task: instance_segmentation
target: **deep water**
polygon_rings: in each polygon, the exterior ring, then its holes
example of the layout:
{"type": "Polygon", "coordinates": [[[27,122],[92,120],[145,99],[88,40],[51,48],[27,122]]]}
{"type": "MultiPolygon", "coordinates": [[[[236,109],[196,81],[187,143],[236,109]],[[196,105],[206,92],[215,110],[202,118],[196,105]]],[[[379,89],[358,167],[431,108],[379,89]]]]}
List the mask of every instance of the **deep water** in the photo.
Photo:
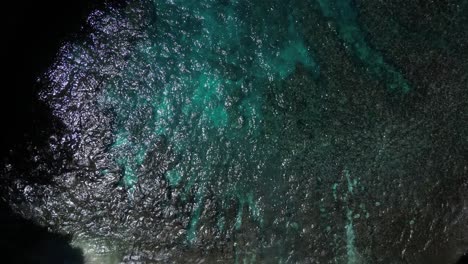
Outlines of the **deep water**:
{"type": "Polygon", "coordinates": [[[381,2],[361,0],[222,0],[146,0],[129,2],[119,6],[110,4],[91,13],[82,34],[63,44],[51,66],[39,79],[39,98],[48,105],[59,124],[42,146],[31,142],[31,169],[24,170],[9,158],[3,169],[10,205],[15,211],[39,224],[73,236],[73,245],[81,249],[89,263],[143,262],[178,263],[221,263],[452,263],[468,249],[466,198],[468,158],[468,110],[466,89],[468,85],[468,1],[422,5],[405,1],[381,2]]]}

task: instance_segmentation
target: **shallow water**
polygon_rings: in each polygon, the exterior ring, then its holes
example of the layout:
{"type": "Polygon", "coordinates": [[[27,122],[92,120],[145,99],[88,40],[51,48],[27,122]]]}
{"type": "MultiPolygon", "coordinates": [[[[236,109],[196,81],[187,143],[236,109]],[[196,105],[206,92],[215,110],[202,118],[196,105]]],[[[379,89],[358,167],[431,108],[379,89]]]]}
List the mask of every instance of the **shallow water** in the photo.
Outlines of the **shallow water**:
{"type": "MultiPolygon", "coordinates": [[[[39,184],[18,180],[14,182],[12,205],[18,212],[57,231],[74,234],[74,245],[82,249],[89,263],[150,262],[323,263],[428,263],[426,257],[443,256],[452,261],[466,249],[466,228],[465,206],[467,132],[466,76],[466,52],[431,41],[425,32],[410,32],[404,23],[387,14],[394,31],[379,28],[375,4],[352,0],[268,1],[171,1],[129,1],[127,5],[94,11],[87,19],[91,29],[85,35],[63,45],[54,63],[41,79],[46,88],[39,94],[65,126],[50,137],[47,148],[37,150],[35,158],[53,160],[52,164],[39,162],[33,173],[53,175],[51,183],[39,184]],[[413,43],[419,43],[450,62],[443,66],[453,68],[453,73],[430,71],[431,59],[413,43]],[[425,66],[428,73],[423,79],[417,72],[425,66]],[[403,50],[391,45],[406,45],[403,50]],[[363,18],[367,12],[376,16],[363,18]],[[444,256],[448,246],[450,256],[444,256]]],[[[468,7],[464,1],[441,10],[456,18],[468,7]]],[[[468,25],[460,17],[445,31],[448,39],[468,25]]],[[[8,173],[15,173],[14,168],[7,167],[8,173]]]]}

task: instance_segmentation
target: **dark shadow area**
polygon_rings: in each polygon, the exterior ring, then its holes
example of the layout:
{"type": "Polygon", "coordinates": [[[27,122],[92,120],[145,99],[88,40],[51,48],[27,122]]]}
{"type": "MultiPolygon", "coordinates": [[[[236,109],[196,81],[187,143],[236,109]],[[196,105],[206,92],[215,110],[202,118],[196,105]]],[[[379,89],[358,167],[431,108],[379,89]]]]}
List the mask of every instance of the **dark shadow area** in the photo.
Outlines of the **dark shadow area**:
{"type": "Polygon", "coordinates": [[[50,111],[46,105],[38,100],[36,95],[40,87],[37,81],[39,76],[52,64],[56,54],[63,42],[74,37],[81,32],[87,31],[84,27],[86,19],[90,12],[95,9],[103,6],[105,2],[117,3],[122,1],[89,0],[73,1],[53,1],[49,0],[43,1],[26,0],[24,1],[8,1],[2,4],[2,10],[0,16],[0,24],[2,35],[0,59],[2,64],[0,75],[2,82],[2,88],[0,92],[0,116],[2,121],[1,138],[1,153],[2,157],[11,149],[17,151],[24,148],[26,140],[33,140],[36,146],[42,142],[56,126],[51,118],[50,111]]]}
{"type": "Polygon", "coordinates": [[[46,228],[40,227],[27,220],[23,219],[19,216],[13,214],[9,208],[3,204],[0,204],[0,232],[1,236],[0,243],[0,262],[5,263],[32,264],[79,264],[85,262],[81,250],[69,246],[70,238],[69,237],[48,232],[46,228]]]}
{"type": "MultiPolygon", "coordinates": [[[[40,88],[38,78],[53,62],[55,56],[61,45],[66,41],[85,31],[84,25],[87,17],[91,11],[104,5],[105,0],[55,1],[46,0],[44,1],[26,0],[24,1],[5,1],[2,5],[0,17],[0,27],[2,34],[2,41],[0,41],[0,51],[2,89],[0,89],[0,118],[1,122],[0,137],[0,167],[6,162],[12,163],[22,171],[14,177],[30,177],[31,159],[26,157],[31,156],[31,146],[40,146],[46,144],[49,136],[61,129],[61,124],[52,117],[50,110],[44,103],[38,100],[37,93],[40,88]]],[[[83,263],[82,253],[69,245],[69,237],[51,233],[45,228],[39,226],[13,213],[7,204],[0,202],[0,258],[1,263],[52,263],[68,264],[83,263]]],[[[0,175],[0,183],[4,183],[6,175],[0,175]]],[[[0,201],[4,198],[5,193],[0,193],[0,201]]]]}
{"type": "Polygon", "coordinates": [[[457,264],[468,264],[468,253],[467,253],[461,257],[458,261],[457,264]]]}

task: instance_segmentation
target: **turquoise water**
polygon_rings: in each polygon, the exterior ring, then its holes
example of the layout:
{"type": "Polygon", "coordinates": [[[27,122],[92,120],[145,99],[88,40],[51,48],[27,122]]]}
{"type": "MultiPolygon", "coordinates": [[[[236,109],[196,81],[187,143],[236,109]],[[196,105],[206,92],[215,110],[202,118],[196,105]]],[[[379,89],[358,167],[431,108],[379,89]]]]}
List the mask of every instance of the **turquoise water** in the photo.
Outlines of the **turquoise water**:
{"type": "MultiPolygon", "coordinates": [[[[126,7],[93,12],[88,20],[91,28],[86,37],[65,44],[47,75],[50,87],[41,95],[67,127],[66,142],[72,142],[73,163],[87,168],[76,175],[91,185],[81,186],[92,193],[76,199],[97,205],[104,218],[91,231],[87,229],[83,219],[65,216],[57,229],[74,230],[68,226],[75,222],[81,232],[128,243],[135,232],[140,233],[141,250],[167,244],[166,258],[181,261],[198,249],[206,249],[206,258],[243,263],[290,263],[297,262],[328,263],[386,263],[415,259],[419,251],[427,244],[423,234],[410,223],[417,215],[421,226],[435,225],[429,213],[422,213],[414,208],[420,208],[401,194],[413,193],[415,186],[429,186],[439,175],[430,173],[430,166],[420,168],[422,160],[438,159],[431,154],[435,145],[426,125],[433,121],[415,119],[421,112],[407,112],[404,105],[414,92],[406,74],[370,42],[359,20],[359,9],[352,0],[269,1],[155,0],[129,3],[126,7]],[[90,186],[113,177],[115,184],[90,186]],[[164,225],[173,227],[167,237],[161,236],[164,225]],[[419,172],[426,176],[425,180],[418,179],[419,172]]],[[[82,190],[62,182],[71,195],[82,190]]],[[[423,196],[420,204],[440,202],[423,196]]],[[[119,250],[129,253],[123,245],[119,250]]]]}
{"type": "Polygon", "coordinates": [[[151,65],[148,74],[149,82],[135,90],[131,100],[125,100],[129,88],[112,79],[102,97],[102,105],[115,111],[117,122],[116,140],[113,149],[117,155],[124,154],[119,162],[125,169],[124,184],[130,188],[137,179],[136,170],[144,160],[144,156],[153,143],[150,139],[159,136],[166,137],[176,152],[183,156],[181,162],[165,176],[171,185],[178,185],[183,178],[189,190],[193,184],[207,184],[211,181],[225,180],[225,189],[237,193],[238,186],[246,185],[241,181],[255,182],[254,175],[262,175],[266,164],[275,156],[274,144],[278,135],[268,135],[266,127],[278,125],[266,101],[267,94],[272,92],[272,84],[285,79],[295,71],[296,64],[302,64],[310,75],[319,75],[319,68],[305,44],[292,16],[277,3],[273,2],[251,6],[246,2],[230,2],[224,5],[211,1],[201,2],[182,1],[172,3],[156,2],[152,3],[161,22],[147,30],[153,35],[144,43],[137,46],[127,71],[122,72],[124,78],[141,78],[133,71],[140,65],[151,65]],[[240,171],[234,172],[236,167],[245,167],[240,171]],[[136,117],[144,112],[144,118],[136,117]]]}
{"type": "MultiPolygon", "coordinates": [[[[176,165],[165,173],[164,177],[173,188],[182,188],[182,200],[193,189],[196,193],[196,207],[193,211],[187,233],[187,241],[196,241],[200,215],[208,191],[215,193],[220,202],[235,200],[239,205],[234,226],[240,229],[244,210],[259,226],[263,223],[262,209],[257,197],[267,195],[257,191],[271,188],[271,184],[282,184],[288,166],[280,164],[283,159],[277,147],[280,136],[281,119],[267,98],[279,90],[288,88],[276,85],[293,74],[297,64],[301,64],[307,75],[317,79],[319,67],[306,45],[293,15],[283,8],[284,1],[252,4],[240,1],[221,4],[214,1],[195,1],[163,2],[155,1],[152,5],[160,22],[146,30],[152,35],[144,43],[137,46],[133,55],[136,61],[131,61],[123,73],[124,78],[141,78],[141,74],[134,77],[135,69],[140,73],[139,65],[149,65],[155,72],[149,71],[150,81],[134,90],[131,100],[127,100],[128,87],[111,81],[101,98],[103,107],[112,108],[116,116],[115,142],[110,150],[123,170],[122,184],[132,192],[133,185],[138,181],[138,171],[149,151],[159,137],[166,137],[171,149],[180,159],[176,165]]],[[[219,213],[217,221],[222,221],[223,213],[219,213]]],[[[220,210],[228,209],[221,205],[220,210]]]]}

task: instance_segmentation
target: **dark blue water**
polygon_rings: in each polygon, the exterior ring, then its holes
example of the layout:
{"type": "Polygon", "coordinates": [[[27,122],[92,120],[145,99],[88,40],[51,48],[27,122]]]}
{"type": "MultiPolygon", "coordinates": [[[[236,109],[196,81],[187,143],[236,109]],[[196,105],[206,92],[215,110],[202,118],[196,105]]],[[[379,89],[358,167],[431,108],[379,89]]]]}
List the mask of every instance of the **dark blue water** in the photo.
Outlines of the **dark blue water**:
{"type": "Polygon", "coordinates": [[[50,183],[36,184],[21,180],[14,183],[12,194],[24,198],[13,205],[18,212],[58,231],[73,234],[75,247],[82,248],[89,263],[147,262],[324,263],[441,263],[439,259],[454,261],[466,248],[466,217],[465,202],[467,137],[467,52],[461,48],[465,39],[467,2],[434,6],[409,3],[380,3],[346,0],[200,1],[130,1],[124,6],[95,10],[88,18],[89,32],[63,45],[54,62],[39,81],[46,87],[38,94],[65,127],[49,137],[47,147],[33,152],[38,164],[32,173],[53,175],[50,183]],[[424,20],[425,14],[434,18],[428,22],[424,20]]]}

